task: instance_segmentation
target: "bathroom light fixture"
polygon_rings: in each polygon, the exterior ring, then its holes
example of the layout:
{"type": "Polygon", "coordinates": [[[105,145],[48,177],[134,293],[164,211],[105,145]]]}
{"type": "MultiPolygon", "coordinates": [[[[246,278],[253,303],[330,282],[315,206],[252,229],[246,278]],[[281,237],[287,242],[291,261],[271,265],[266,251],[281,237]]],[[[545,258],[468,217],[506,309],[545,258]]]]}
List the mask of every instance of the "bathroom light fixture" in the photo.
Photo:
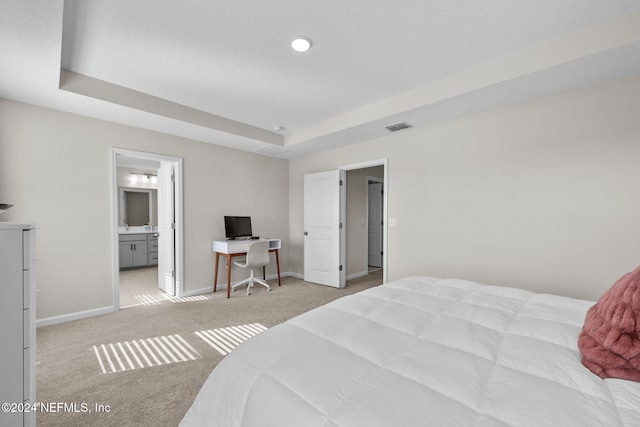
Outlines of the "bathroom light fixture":
{"type": "Polygon", "coordinates": [[[295,51],[300,52],[305,52],[309,50],[312,44],[310,39],[308,37],[304,36],[299,36],[299,37],[295,39],[291,42],[291,46],[295,51]]]}
{"type": "Polygon", "coordinates": [[[149,174],[135,173],[131,173],[129,179],[130,183],[133,184],[146,184],[150,183],[153,184],[157,184],[157,176],[155,175],[149,174]]]}

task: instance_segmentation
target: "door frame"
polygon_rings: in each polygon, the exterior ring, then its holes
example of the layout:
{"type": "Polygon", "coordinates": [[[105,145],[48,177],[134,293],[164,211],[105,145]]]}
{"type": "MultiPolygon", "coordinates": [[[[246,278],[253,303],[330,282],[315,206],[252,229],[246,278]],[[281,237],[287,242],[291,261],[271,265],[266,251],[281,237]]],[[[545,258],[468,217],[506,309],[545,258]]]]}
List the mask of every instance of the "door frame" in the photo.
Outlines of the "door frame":
{"type": "MultiPolygon", "coordinates": [[[[367,177],[367,190],[369,190],[369,185],[375,183],[382,184],[383,190],[383,198],[384,196],[384,179],[368,176],[367,177]]],[[[369,191],[367,191],[367,226],[369,229],[369,221],[370,215],[371,201],[369,197],[369,191]]],[[[383,212],[380,212],[382,221],[382,223],[378,224],[383,239],[385,234],[384,226],[386,225],[386,221],[384,221],[383,212]]],[[[367,261],[369,258],[369,242],[367,242],[367,261]]],[[[384,252],[383,247],[381,241],[381,246],[382,256],[384,256],[384,252]]],[[[367,229],[367,239],[369,234],[367,229]]]]}
{"type": "MultiPolygon", "coordinates": [[[[339,170],[345,173],[350,170],[355,170],[378,166],[383,166],[383,210],[382,214],[384,223],[383,230],[383,254],[382,258],[383,278],[383,283],[386,283],[388,279],[388,241],[387,237],[388,231],[388,223],[387,219],[388,209],[387,199],[388,195],[388,158],[368,161],[338,167],[339,170]]],[[[343,229],[340,235],[340,262],[346,268],[346,230],[343,229]]],[[[346,185],[342,187],[340,204],[341,206],[341,217],[346,218],[346,185]]],[[[342,288],[345,284],[344,274],[341,278],[342,281],[341,286],[342,288]]]]}
{"type": "Polygon", "coordinates": [[[130,150],[110,146],[111,180],[111,231],[112,239],[112,298],[114,311],[120,310],[119,295],[120,282],[119,277],[119,249],[118,226],[118,202],[119,192],[117,178],[117,159],[118,155],[157,161],[173,163],[175,178],[175,196],[174,200],[175,224],[175,248],[176,296],[181,297],[184,292],[184,261],[183,256],[184,252],[183,241],[184,232],[183,227],[183,158],[154,153],[130,150]]]}

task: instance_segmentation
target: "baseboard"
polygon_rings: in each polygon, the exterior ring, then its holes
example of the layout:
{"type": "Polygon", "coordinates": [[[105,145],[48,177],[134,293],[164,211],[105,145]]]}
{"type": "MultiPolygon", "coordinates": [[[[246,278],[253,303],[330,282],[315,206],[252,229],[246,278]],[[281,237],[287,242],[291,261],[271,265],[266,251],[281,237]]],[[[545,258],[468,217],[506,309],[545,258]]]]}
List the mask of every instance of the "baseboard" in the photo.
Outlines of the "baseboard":
{"type": "MultiPolygon", "coordinates": [[[[368,275],[371,272],[367,271],[363,271],[361,272],[355,273],[345,277],[345,280],[349,280],[368,275]]],[[[290,272],[286,275],[302,280],[304,280],[304,274],[298,273],[290,272]]]]}
{"type": "MultiPolygon", "coordinates": [[[[213,285],[211,285],[206,287],[187,291],[179,296],[184,297],[196,296],[213,292],[213,285]]],[[[223,290],[227,290],[227,283],[217,283],[217,291],[223,290]]],[[[281,273],[280,277],[282,278],[290,276],[294,276],[295,277],[293,273],[288,272],[284,273],[281,273]]],[[[273,274],[271,275],[267,275],[265,279],[270,280],[277,279],[277,274],[273,274]]],[[[236,283],[241,282],[239,281],[232,282],[232,287],[236,283]]]]}
{"type": "MultiPolygon", "coordinates": [[[[213,291],[213,285],[210,286],[193,290],[191,290],[184,292],[179,296],[181,297],[186,297],[197,296],[205,294],[212,293],[213,291]]],[[[217,290],[224,289],[226,289],[226,284],[219,284],[217,288],[217,290]]]]}
{"type": "Polygon", "coordinates": [[[49,317],[41,319],[36,320],[36,327],[48,326],[52,325],[96,316],[111,313],[115,311],[114,306],[105,307],[94,309],[78,312],[62,315],[49,317]]]}

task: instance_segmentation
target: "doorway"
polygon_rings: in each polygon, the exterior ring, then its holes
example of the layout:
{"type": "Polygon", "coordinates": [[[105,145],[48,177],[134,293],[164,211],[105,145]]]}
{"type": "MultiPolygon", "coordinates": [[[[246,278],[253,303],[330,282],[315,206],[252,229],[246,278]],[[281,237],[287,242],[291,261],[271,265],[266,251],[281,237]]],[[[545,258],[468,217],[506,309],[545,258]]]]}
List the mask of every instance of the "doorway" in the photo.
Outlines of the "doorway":
{"type": "Polygon", "coordinates": [[[182,258],[182,159],[164,155],[111,148],[112,170],[112,218],[113,240],[113,303],[115,311],[128,306],[157,304],[182,294],[183,263],[182,258]]]}
{"type": "Polygon", "coordinates": [[[384,166],[379,165],[348,170],[346,174],[346,205],[345,218],[346,230],[345,234],[346,264],[346,281],[364,276],[372,276],[382,277],[383,270],[384,204],[384,166]]]}
{"type": "Polygon", "coordinates": [[[382,279],[382,283],[387,281],[386,223],[387,207],[387,159],[344,166],[337,170],[305,175],[304,198],[304,280],[315,283],[341,288],[346,285],[346,281],[358,277],[369,275],[368,258],[368,177],[379,179],[383,190],[381,204],[381,267],[373,269],[382,279]],[[348,177],[357,177],[357,181],[351,181],[348,177]]]}
{"type": "MultiPolygon", "coordinates": [[[[344,202],[345,207],[344,214],[347,221],[347,232],[343,234],[342,240],[344,240],[342,256],[342,260],[345,264],[348,273],[346,279],[354,279],[362,276],[373,277],[383,283],[387,283],[387,237],[386,233],[387,223],[388,172],[387,159],[381,159],[339,167],[341,171],[346,171],[347,177],[347,186],[345,196],[350,187],[356,186],[360,195],[355,196],[355,203],[350,205],[348,201],[344,202]],[[369,224],[372,214],[380,218],[379,222],[378,235],[380,247],[380,267],[370,267],[369,262],[369,224]],[[372,213],[369,207],[369,181],[378,182],[382,191],[376,211],[372,213]],[[357,224],[356,229],[360,229],[359,233],[349,232],[349,225],[354,229],[353,222],[357,224]],[[351,183],[350,176],[358,177],[351,183]],[[359,215],[364,211],[364,218],[359,215]]],[[[374,217],[373,221],[378,222],[374,217]]]]}

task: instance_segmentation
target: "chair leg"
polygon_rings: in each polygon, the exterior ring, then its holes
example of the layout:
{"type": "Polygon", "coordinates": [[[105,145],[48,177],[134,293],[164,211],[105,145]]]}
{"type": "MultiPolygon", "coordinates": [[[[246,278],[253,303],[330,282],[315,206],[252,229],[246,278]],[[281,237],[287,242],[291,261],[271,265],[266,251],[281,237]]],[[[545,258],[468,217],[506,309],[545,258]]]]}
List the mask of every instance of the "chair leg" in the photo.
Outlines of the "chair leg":
{"type": "Polygon", "coordinates": [[[250,275],[250,277],[239,282],[232,286],[232,291],[235,292],[237,287],[247,285],[247,295],[251,295],[251,289],[255,282],[267,288],[268,291],[272,291],[271,290],[270,286],[264,281],[255,277],[254,273],[252,268],[250,275]]]}
{"type": "Polygon", "coordinates": [[[248,286],[250,284],[251,278],[246,278],[248,279],[245,279],[240,282],[239,282],[232,286],[232,291],[235,292],[237,287],[243,286],[246,285],[248,286]]]}
{"type": "Polygon", "coordinates": [[[256,282],[257,283],[265,287],[269,290],[267,291],[272,291],[269,285],[265,282],[255,277],[253,269],[251,271],[250,279],[249,277],[250,282],[248,286],[247,287],[247,295],[251,294],[250,290],[256,282]]]}
{"type": "Polygon", "coordinates": [[[251,269],[250,274],[250,276],[248,280],[247,291],[247,295],[251,295],[251,288],[255,279],[253,269],[251,269]]]}
{"type": "Polygon", "coordinates": [[[257,283],[261,285],[266,287],[268,291],[271,291],[271,289],[269,285],[264,281],[260,279],[254,278],[253,282],[252,282],[251,286],[253,286],[254,283],[257,283]]]}

